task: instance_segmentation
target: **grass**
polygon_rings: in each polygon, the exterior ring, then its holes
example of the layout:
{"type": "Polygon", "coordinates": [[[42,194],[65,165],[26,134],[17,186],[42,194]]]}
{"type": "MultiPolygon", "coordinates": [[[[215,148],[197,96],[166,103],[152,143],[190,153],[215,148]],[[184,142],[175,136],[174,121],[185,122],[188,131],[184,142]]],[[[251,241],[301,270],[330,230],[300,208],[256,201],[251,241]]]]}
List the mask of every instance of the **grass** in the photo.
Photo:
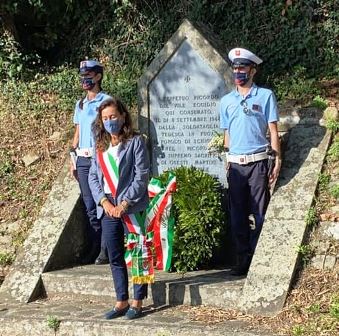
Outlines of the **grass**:
{"type": "Polygon", "coordinates": [[[0,253],[0,266],[6,266],[10,265],[14,261],[15,257],[12,253],[0,253]]]}
{"type": "Polygon", "coordinates": [[[318,222],[318,220],[317,211],[315,207],[311,207],[308,211],[305,219],[307,226],[311,228],[315,226],[318,222]]]}
{"type": "Polygon", "coordinates": [[[331,299],[330,307],[329,308],[329,312],[331,316],[339,321],[339,293],[336,293],[331,299]]]}
{"type": "Polygon", "coordinates": [[[306,244],[300,244],[296,249],[297,252],[301,255],[301,259],[304,265],[306,265],[309,261],[310,260],[313,253],[312,247],[310,245],[306,244]]]}
{"type": "Polygon", "coordinates": [[[47,326],[55,332],[55,335],[58,330],[59,330],[61,321],[55,316],[53,315],[49,315],[47,318],[47,326]]]}

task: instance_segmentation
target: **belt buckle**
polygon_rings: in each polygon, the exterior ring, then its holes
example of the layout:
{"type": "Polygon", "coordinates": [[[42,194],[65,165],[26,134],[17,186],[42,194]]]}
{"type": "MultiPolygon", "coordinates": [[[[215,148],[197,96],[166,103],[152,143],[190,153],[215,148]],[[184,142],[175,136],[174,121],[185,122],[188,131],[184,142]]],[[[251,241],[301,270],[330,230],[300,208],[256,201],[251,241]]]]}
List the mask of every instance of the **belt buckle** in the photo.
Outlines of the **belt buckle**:
{"type": "Polygon", "coordinates": [[[247,156],[245,155],[243,155],[239,157],[239,163],[242,164],[246,164],[247,162],[247,156]]]}
{"type": "Polygon", "coordinates": [[[85,151],[84,154],[87,158],[89,156],[89,152],[87,151],[85,151]]]}

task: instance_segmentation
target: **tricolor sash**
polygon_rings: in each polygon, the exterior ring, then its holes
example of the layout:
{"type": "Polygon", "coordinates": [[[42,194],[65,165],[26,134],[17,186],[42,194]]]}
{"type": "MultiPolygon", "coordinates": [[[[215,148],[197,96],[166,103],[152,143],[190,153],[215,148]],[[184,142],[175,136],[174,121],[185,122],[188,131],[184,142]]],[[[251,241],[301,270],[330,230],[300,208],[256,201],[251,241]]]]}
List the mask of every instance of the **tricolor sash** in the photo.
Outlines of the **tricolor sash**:
{"type": "MultiPolygon", "coordinates": [[[[127,265],[131,266],[132,274],[132,282],[140,284],[150,283],[154,282],[153,254],[152,251],[153,243],[156,260],[156,267],[160,270],[169,270],[171,262],[173,240],[174,222],[174,218],[171,214],[172,194],[176,188],[176,178],[174,174],[170,173],[165,187],[158,179],[152,178],[148,187],[148,192],[151,199],[149,206],[144,212],[132,214],[123,214],[122,218],[128,229],[129,233],[127,239],[125,258],[127,265]]],[[[97,155],[103,174],[114,197],[115,197],[119,178],[119,166],[113,157],[108,151],[104,152],[98,151],[97,155]]]]}
{"type": "Polygon", "coordinates": [[[174,218],[171,212],[172,198],[172,194],[176,189],[176,177],[173,173],[169,173],[167,181],[164,186],[159,179],[152,178],[148,186],[149,197],[152,198],[149,206],[147,210],[150,224],[150,231],[154,232],[154,241],[153,241],[156,259],[156,268],[159,270],[163,270],[168,271],[171,265],[174,229],[174,218]]]}

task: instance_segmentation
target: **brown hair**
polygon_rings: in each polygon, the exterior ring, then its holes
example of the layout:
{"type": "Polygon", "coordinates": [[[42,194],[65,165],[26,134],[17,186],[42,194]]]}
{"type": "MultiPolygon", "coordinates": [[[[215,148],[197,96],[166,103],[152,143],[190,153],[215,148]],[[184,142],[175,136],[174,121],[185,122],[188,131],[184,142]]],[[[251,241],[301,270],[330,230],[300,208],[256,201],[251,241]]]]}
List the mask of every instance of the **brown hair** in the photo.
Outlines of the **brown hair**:
{"type": "Polygon", "coordinates": [[[125,118],[124,124],[122,126],[118,136],[120,141],[123,142],[130,138],[134,136],[135,132],[133,130],[132,126],[132,122],[130,114],[126,107],[119,98],[110,98],[101,103],[98,109],[98,113],[92,125],[92,131],[95,142],[95,146],[96,150],[103,151],[107,150],[110,144],[111,140],[111,135],[105,130],[102,119],[102,111],[106,108],[110,106],[117,108],[119,114],[124,116],[125,118]]]}

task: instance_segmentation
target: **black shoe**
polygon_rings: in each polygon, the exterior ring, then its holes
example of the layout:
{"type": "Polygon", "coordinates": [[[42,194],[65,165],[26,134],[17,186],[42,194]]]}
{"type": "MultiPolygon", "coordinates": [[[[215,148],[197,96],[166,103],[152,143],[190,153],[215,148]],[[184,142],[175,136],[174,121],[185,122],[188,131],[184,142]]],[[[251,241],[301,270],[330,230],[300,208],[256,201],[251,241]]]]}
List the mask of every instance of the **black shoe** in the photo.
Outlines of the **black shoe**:
{"type": "Polygon", "coordinates": [[[249,269],[249,265],[248,267],[242,267],[242,268],[239,266],[235,266],[237,267],[232,268],[230,272],[230,275],[235,276],[242,276],[247,275],[249,269]]]}
{"type": "Polygon", "coordinates": [[[96,264],[94,265],[101,265],[108,264],[109,262],[109,260],[106,252],[108,251],[105,249],[101,249],[100,253],[96,259],[94,263],[96,264]]]}
{"type": "Polygon", "coordinates": [[[238,265],[231,269],[230,275],[237,276],[242,276],[247,275],[251,263],[252,257],[252,255],[242,255],[238,257],[238,265]]]}

